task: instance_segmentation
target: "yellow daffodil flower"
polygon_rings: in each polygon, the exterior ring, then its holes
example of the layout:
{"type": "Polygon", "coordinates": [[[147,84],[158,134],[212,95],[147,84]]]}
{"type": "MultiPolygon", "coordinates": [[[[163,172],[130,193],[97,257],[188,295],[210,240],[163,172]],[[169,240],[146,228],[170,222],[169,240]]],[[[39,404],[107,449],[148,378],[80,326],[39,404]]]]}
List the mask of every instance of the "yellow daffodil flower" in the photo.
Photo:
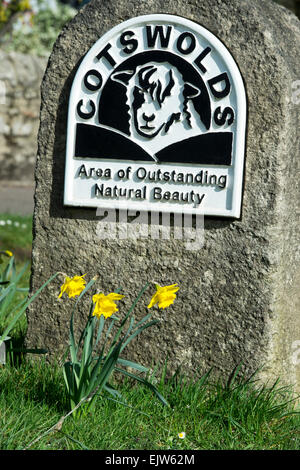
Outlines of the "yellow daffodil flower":
{"type": "Polygon", "coordinates": [[[176,297],[176,293],[179,289],[177,282],[176,284],[171,285],[162,287],[157,284],[156,285],[156,292],[153,296],[148,306],[148,309],[152,307],[156,304],[158,304],[158,307],[163,309],[167,307],[173,303],[176,297]]]}
{"type": "Polygon", "coordinates": [[[13,254],[10,250],[6,250],[5,253],[10,257],[14,256],[13,255],[13,254]]]}
{"type": "Polygon", "coordinates": [[[60,298],[65,291],[69,297],[69,298],[77,296],[84,290],[86,282],[83,278],[86,274],[82,276],[75,276],[71,278],[67,276],[64,283],[61,287],[61,292],[58,298],[60,298]]]}
{"type": "Polygon", "coordinates": [[[92,315],[98,317],[99,319],[102,314],[105,318],[109,317],[119,309],[117,307],[114,301],[122,299],[125,296],[115,293],[111,293],[107,295],[101,293],[99,294],[95,294],[93,297],[93,301],[96,305],[92,315]]]}

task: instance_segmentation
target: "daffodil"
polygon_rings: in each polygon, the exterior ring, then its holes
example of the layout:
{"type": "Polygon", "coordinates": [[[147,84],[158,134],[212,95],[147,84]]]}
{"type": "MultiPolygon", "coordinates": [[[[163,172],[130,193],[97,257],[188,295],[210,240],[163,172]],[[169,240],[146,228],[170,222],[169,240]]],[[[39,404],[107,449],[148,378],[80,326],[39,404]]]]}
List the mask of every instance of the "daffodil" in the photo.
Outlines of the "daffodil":
{"type": "Polygon", "coordinates": [[[101,293],[99,294],[95,294],[93,297],[93,301],[95,304],[95,308],[92,315],[98,317],[99,319],[102,314],[105,318],[109,317],[119,309],[117,307],[114,301],[122,299],[125,296],[120,294],[115,293],[111,293],[107,295],[101,293]]]}
{"type": "Polygon", "coordinates": [[[14,256],[13,255],[13,254],[10,250],[6,250],[4,251],[0,251],[0,255],[4,255],[10,257],[14,256]]]}
{"type": "Polygon", "coordinates": [[[10,250],[6,250],[4,251],[0,251],[0,264],[4,263],[3,262],[3,260],[1,256],[2,255],[4,255],[8,257],[12,257],[13,255],[13,254],[10,250]]]}
{"type": "Polygon", "coordinates": [[[178,438],[183,439],[184,439],[186,435],[185,432],[182,432],[178,434],[178,438]]]}
{"type": "Polygon", "coordinates": [[[176,297],[176,293],[179,289],[177,282],[176,284],[171,285],[162,287],[157,284],[156,285],[156,292],[153,296],[148,306],[148,309],[152,307],[156,304],[158,304],[158,307],[163,309],[167,307],[173,303],[176,297]]]}
{"type": "Polygon", "coordinates": [[[75,276],[71,278],[67,276],[64,283],[61,287],[61,291],[59,296],[57,297],[60,298],[64,292],[66,292],[69,297],[69,298],[77,296],[84,290],[86,282],[83,278],[86,274],[82,276],[75,276]]]}

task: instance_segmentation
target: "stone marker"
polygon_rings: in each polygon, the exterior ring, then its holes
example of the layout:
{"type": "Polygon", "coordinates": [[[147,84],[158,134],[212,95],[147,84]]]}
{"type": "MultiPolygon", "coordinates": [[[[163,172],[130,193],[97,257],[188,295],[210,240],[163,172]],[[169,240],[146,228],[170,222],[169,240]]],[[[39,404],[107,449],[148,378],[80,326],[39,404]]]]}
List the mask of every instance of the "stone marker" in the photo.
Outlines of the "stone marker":
{"type": "MultiPolygon", "coordinates": [[[[144,332],[128,351],[128,357],[149,366],[168,358],[169,371],[174,372],[179,365],[185,373],[197,377],[213,366],[216,375],[225,377],[241,362],[247,375],[263,364],[260,378],[274,380],[278,377],[300,390],[299,197],[299,22],[293,14],[269,1],[256,0],[162,1],[91,1],[65,28],[54,46],[42,84],[41,122],[38,139],[31,288],[32,293],[57,270],[70,276],[86,274],[87,280],[99,273],[98,287],[107,293],[121,287],[127,298],[120,310],[124,312],[145,282],[154,281],[161,285],[178,283],[180,288],[176,302],[166,310],[153,309],[154,316],[163,320],[159,325],[144,332]],[[160,221],[157,211],[161,212],[164,237],[157,237],[160,221]],[[187,229],[180,238],[182,224],[187,229]],[[173,226],[168,230],[168,216],[173,226]]],[[[49,348],[50,358],[66,349],[72,300],[58,300],[62,276],[34,302],[28,312],[27,346],[49,348]]],[[[153,292],[150,288],[142,304],[136,309],[136,316],[142,317],[153,292]]],[[[77,328],[84,323],[87,313],[87,303],[78,312],[77,328]]]]}

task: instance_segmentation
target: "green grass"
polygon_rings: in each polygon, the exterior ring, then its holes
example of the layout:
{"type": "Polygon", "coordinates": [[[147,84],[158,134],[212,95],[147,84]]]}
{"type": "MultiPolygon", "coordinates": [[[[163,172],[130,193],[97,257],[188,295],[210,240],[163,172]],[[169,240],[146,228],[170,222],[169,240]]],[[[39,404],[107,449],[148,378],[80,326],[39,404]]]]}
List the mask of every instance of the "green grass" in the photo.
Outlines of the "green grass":
{"type": "MultiPolygon", "coordinates": [[[[68,415],[61,426],[52,429],[60,419],[68,414],[68,402],[61,367],[57,364],[51,365],[44,361],[33,361],[31,355],[23,355],[19,361],[9,360],[6,365],[0,368],[0,450],[31,449],[41,449],[62,450],[66,449],[145,450],[187,449],[194,450],[262,449],[283,450],[300,450],[300,410],[291,399],[291,390],[276,383],[269,387],[257,384],[254,377],[250,379],[236,377],[226,383],[216,383],[207,376],[191,380],[178,375],[166,380],[163,375],[152,378],[159,390],[172,406],[164,407],[149,390],[126,381],[115,385],[120,392],[126,405],[113,401],[104,395],[97,398],[94,412],[75,420],[68,415]],[[180,432],[187,433],[184,439],[177,438],[180,432]]],[[[0,215],[0,234],[0,250],[11,250],[15,255],[19,269],[30,258],[31,246],[31,218],[6,215],[0,215]]],[[[15,346],[21,346],[26,330],[25,318],[13,332],[15,346]]],[[[29,285],[29,269],[23,281],[23,286],[29,285]]]]}
{"type": "Polygon", "coordinates": [[[18,368],[5,366],[0,371],[0,450],[11,450],[28,448],[46,450],[82,449],[101,450],[162,450],[171,449],[208,450],[249,449],[300,450],[300,414],[294,409],[289,390],[276,384],[272,387],[257,387],[254,380],[236,379],[229,385],[210,382],[209,376],[195,381],[188,380],[183,377],[174,377],[156,384],[161,392],[168,400],[171,406],[163,407],[148,389],[126,382],[118,386],[127,405],[113,401],[104,396],[98,397],[94,412],[76,420],[70,415],[65,419],[61,428],[48,432],[60,419],[68,413],[67,402],[61,369],[58,365],[50,365],[43,361],[37,362],[26,361],[18,368]],[[183,439],[177,438],[179,432],[185,432],[187,436],[183,439]]]}

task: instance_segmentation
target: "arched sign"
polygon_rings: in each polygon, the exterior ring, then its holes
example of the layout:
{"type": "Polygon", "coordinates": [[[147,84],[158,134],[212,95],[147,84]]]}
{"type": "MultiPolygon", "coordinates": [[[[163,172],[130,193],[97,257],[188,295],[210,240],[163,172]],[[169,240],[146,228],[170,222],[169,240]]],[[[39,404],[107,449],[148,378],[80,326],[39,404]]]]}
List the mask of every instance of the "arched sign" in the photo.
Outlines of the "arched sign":
{"type": "Polygon", "coordinates": [[[163,14],[154,14],[133,18],[116,26],[97,41],[84,58],[74,78],[69,103],[64,205],[192,213],[240,218],[245,147],[246,117],[246,97],[244,85],[238,66],[225,45],[207,29],[185,18],[163,14]]]}

